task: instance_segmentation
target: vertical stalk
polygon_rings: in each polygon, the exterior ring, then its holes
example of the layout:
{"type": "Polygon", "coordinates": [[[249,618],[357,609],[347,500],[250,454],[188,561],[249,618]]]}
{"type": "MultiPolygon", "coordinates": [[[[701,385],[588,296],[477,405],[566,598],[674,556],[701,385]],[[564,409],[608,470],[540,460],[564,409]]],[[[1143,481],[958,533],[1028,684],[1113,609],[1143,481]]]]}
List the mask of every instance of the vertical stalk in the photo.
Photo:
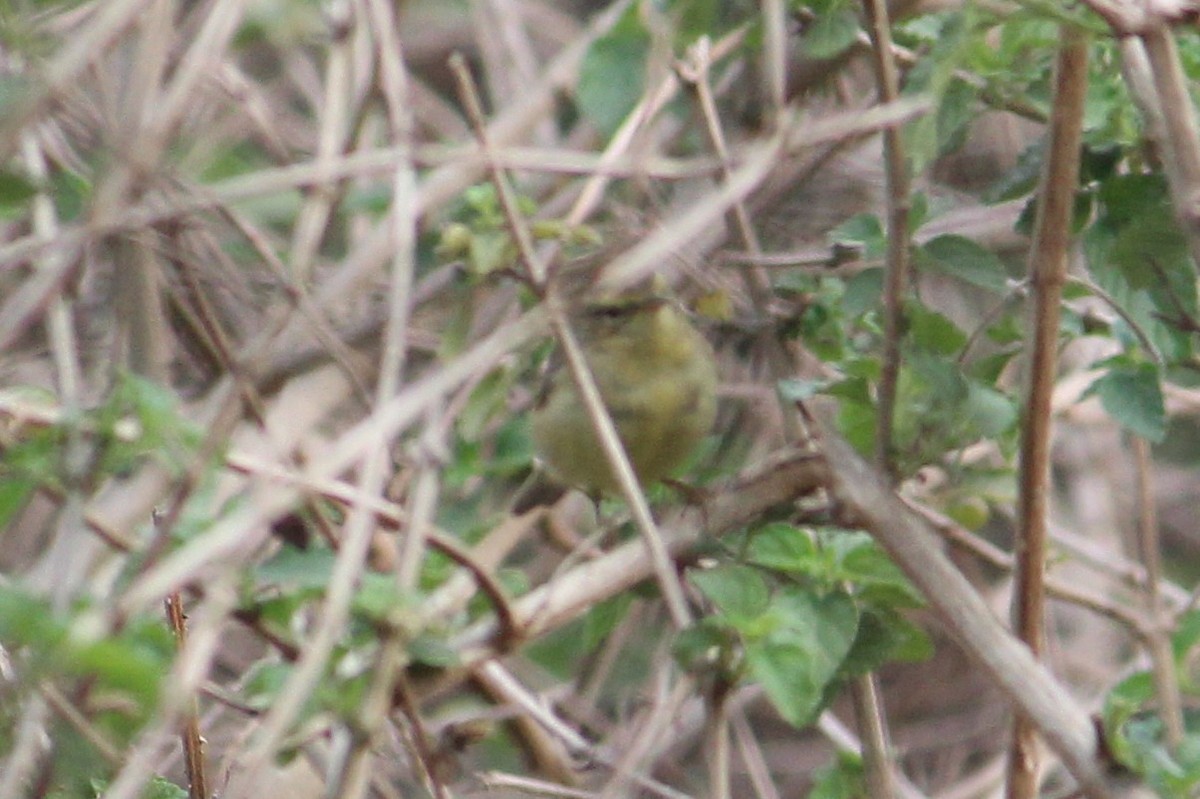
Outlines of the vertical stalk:
{"type": "Polygon", "coordinates": [[[1159,545],[1157,512],[1154,501],[1153,472],[1148,443],[1139,436],[1130,436],[1135,463],[1137,504],[1136,544],[1135,552],[1146,572],[1145,599],[1151,622],[1147,643],[1151,659],[1160,715],[1163,719],[1168,744],[1173,750],[1183,743],[1185,732],[1180,689],[1170,637],[1171,615],[1163,600],[1161,589],[1162,567],[1159,545]]]}
{"type": "MultiPolygon", "coordinates": [[[[882,131],[887,190],[887,260],[884,293],[884,337],[876,422],[875,465],[883,475],[893,475],[892,446],[897,388],[901,362],[901,339],[903,327],[903,305],[909,279],[909,252],[910,174],[899,127],[882,131]]],[[[851,688],[862,747],[867,785],[872,796],[887,799],[895,796],[896,789],[891,758],[890,737],[874,675],[865,675],[854,680],[851,688]]],[[[869,28],[879,103],[894,102],[899,96],[899,75],[893,52],[887,0],[864,0],[863,5],[869,28]]]]}
{"type": "MultiPolygon", "coordinates": [[[[1029,265],[1033,305],[1032,332],[1028,347],[1031,359],[1025,415],[1020,450],[1017,563],[1012,622],[1019,637],[1037,657],[1043,651],[1048,492],[1051,433],[1051,399],[1055,377],[1062,287],[1066,278],[1072,212],[1078,175],[1082,120],[1087,84],[1087,39],[1080,30],[1065,25],[1060,30],[1060,48],[1054,70],[1054,95],[1047,160],[1044,166],[1037,218],[1029,265]]],[[[1020,713],[1014,723],[1008,769],[1007,796],[1011,799],[1030,799],[1037,796],[1040,764],[1034,724],[1020,713]]]]}
{"type": "MultiPolygon", "coordinates": [[[[887,268],[883,295],[884,311],[884,337],[881,373],[878,390],[878,406],[875,449],[875,465],[886,473],[892,473],[892,438],[894,425],[895,403],[901,359],[901,338],[903,326],[903,302],[909,280],[909,251],[910,175],[899,128],[889,127],[882,131],[887,188],[887,268]]],[[[885,0],[863,0],[869,26],[880,103],[891,103],[899,97],[899,78],[894,56],[887,5],[885,0]]]]}

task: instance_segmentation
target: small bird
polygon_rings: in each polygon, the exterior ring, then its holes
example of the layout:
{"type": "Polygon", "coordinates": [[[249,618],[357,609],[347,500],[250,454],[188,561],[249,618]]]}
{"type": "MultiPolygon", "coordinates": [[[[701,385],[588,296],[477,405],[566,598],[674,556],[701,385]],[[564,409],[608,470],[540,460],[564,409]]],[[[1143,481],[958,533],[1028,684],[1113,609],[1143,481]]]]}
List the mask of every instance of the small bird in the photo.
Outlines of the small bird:
{"type": "MultiPolygon", "coordinates": [[[[713,349],[681,308],[658,290],[587,302],[571,320],[586,360],[641,485],[652,485],[683,464],[710,430],[715,418],[718,377],[713,349]]],[[[568,369],[560,367],[552,372],[531,416],[534,448],[554,478],[593,497],[619,493],[618,483],[568,369]]],[[[517,500],[513,511],[519,513],[555,501],[564,492],[534,482],[517,500]]]]}

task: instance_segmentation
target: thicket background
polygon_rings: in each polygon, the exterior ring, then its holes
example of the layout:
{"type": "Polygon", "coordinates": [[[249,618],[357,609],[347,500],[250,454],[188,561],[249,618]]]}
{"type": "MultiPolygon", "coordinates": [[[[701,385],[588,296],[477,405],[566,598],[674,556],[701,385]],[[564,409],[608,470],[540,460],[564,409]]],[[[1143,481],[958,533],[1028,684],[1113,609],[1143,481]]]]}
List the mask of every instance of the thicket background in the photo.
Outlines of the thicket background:
{"type": "Polygon", "coordinates": [[[0,20],[0,797],[418,796],[913,797],[1192,795],[1200,779],[1194,590],[1199,554],[1196,253],[1200,253],[1200,150],[1190,93],[1200,62],[1188,4],[993,2],[675,2],[112,0],[59,3],[7,0],[0,20]],[[546,300],[545,272],[588,259],[614,287],[660,272],[692,308],[718,353],[722,378],[719,423],[683,475],[698,492],[648,487],[652,516],[630,512],[641,498],[570,499],[516,519],[507,510],[532,463],[527,414],[556,333],[571,321],[546,300]]]}

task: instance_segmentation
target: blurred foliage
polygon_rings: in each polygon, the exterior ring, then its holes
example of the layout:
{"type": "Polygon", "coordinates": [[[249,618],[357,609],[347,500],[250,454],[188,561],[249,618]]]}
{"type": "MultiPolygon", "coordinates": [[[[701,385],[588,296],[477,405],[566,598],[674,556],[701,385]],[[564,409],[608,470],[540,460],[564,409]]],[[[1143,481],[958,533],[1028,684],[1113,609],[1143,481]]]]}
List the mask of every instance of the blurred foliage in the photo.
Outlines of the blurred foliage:
{"type": "Polygon", "coordinates": [[[742,553],[709,568],[689,571],[688,579],[713,606],[714,611],[678,637],[675,654],[685,669],[711,673],[716,680],[732,684],[748,676],[761,684],[781,716],[798,727],[812,723],[848,677],[863,675],[894,659],[921,659],[931,654],[931,646],[923,632],[904,617],[903,610],[921,605],[918,595],[874,541],[866,534],[833,529],[798,529],[786,524],[771,524],[728,542],[730,554],[742,553]]]}
{"type": "MultiPolygon", "coordinates": [[[[1184,737],[1177,746],[1168,746],[1164,719],[1159,714],[1157,692],[1153,674],[1145,669],[1126,676],[1106,697],[1103,716],[1107,747],[1117,763],[1144,777],[1160,796],[1181,799],[1195,796],[1200,787],[1200,712],[1193,707],[1185,707],[1183,713],[1184,737]]],[[[1196,668],[1200,652],[1200,611],[1192,610],[1180,619],[1172,640],[1173,663],[1170,664],[1185,696],[1193,703],[1200,694],[1200,673],[1196,668]]]]}
{"type": "MultiPolygon", "coordinates": [[[[1076,226],[1086,265],[1068,287],[1061,326],[1062,347],[1097,337],[1110,345],[1086,391],[1127,432],[1166,445],[1184,423],[1166,412],[1169,389],[1196,385],[1200,302],[1186,238],[1176,224],[1169,190],[1122,81],[1117,44],[1082,6],[1024,2],[1011,7],[973,3],[910,15],[895,23],[896,42],[905,52],[904,93],[929,99],[937,110],[904,128],[910,163],[917,175],[968,143],[981,112],[1000,109],[1037,122],[1050,113],[1050,72],[1061,22],[1070,21],[1093,33],[1076,226]]],[[[711,612],[669,642],[677,661],[714,691],[757,681],[783,720],[808,726],[851,679],[894,661],[927,658],[933,645],[909,617],[920,598],[872,540],[856,531],[768,522],[712,545],[713,562],[688,568],[687,581],[711,612]]],[[[936,468],[946,481],[925,499],[968,528],[979,531],[1015,501],[1012,477],[1021,420],[1018,372],[1026,329],[1024,267],[961,235],[943,234],[913,245],[914,290],[907,299],[893,452],[900,478],[936,468]],[[964,454],[976,444],[990,443],[999,457],[975,462],[964,454]],[[962,307],[947,307],[947,295],[968,298],[962,307]]],[[[176,389],[113,370],[101,401],[48,423],[26,425],[0,438],[0,529],[15,522],[39,493],[85,499],[153,464],[175,479],[198,478],[165,549],[201,534],[243,498],[216,501],[212,484],[222,454],[201,448],[206,432],[180,411],[176,389]]],[[[175,649],[161,622],[150,615],[116,619],[102,595],[55,604],[7,575],[0,585],[0,643],[17,676],[0,691],[0,752],[9,752],[23,700],[44,683],[66,689],[113,745],[128,746],[158,712],[175,649]]],[[[770,293],[781,309],[774,331],[820,361],[822,378],[791,378],[777,388],[788,401],[823,395],[836,403],[838,429],[863,453],[875,450],[886,238],[882,219],[865,212],[843,221],[826,238],[856,269],[771,270],[770,293]]],[[[586,50],[575,85],[559,99],[558,123],[583,119],[605,140],[697,37],[745,33],[739,48],[715,68],[734,88],[720,99],[722,113],[759,101],[755,62],[763,54],[758,2],[668,0],[634,4],[586,50]]],[[[494,367],[454,401],[435,522],[444,533],[471,544],[492,529],[532,458],[525,409],[546,346],[494,367]]],[[[300,721],[354,720],[369,683],[381,633],[401,636],[411,671],[429,674],[458,665],[451,637],[495,610],[485,596],[436,624],[420,620],[419,603],[458,569],[448,557],[428,555],[417,593],[401,593],[391,575],[370,573],[356,586],[349,622],[300,721]]],[[[429,312],[437,338],[419,365],[436,367],[478,335],[483,292],[513,273],[520,260],[493,187],[475,184],[446,208],[426,209],[417,274],[424,278],[446,263],[460,267],[429,312]]],[[[299,651],[333,572],[335,554],[317,541],[304,550],[286,546],[240,572],[238,617],[281,647],[299,651]]],[[[1183,746],[1166,747],[1150,674],[1138,671],[1113,688],[1103,716],[1113,754],[1167,797],[1192,795],[1200,781],[1200,718],[1189,712],[1183,746]]],[[[31,228],[31,204],[48,198],[60,225],[84,226],[101,201],[96,192],[120,158],[124,128],[81,135],[75,158],[52,159],[46,178],[34,178],[21,159],[0,166],[0,219],[17,235],[31,228]]],[[[230,51],[247,78],[270,93],[282,74],[309,74],[292,56],[316,53],[321,68],[331,41],[321,2],[270,0],[249,4],[230,51]]],[[[267,144],[260,135],[222,138],[224,118],[214,112],[147,166],[166,186],[227,184],[278,166],[281,150],[300,159],[314,144],[304,137],[267,144]]],[[[578,678],[635,613],[650,617],[654,586],[642,586],[589,608],[576,621],[525,646],[522,655],[558,679],[578,678]]],[[[0,75],[0,115],[18,108],[40,91],[39,74],[62,44],[39,21],[74,4],[27,1],[0,6],[0,40],[14,61],[0,75]]],[[[799,58],[835,62],[852,56],[863,33],[860,6],[848,0],[789,2],[791,45],[799,58]]],[[[363,226],[390,213],[391,195],[382,184],[360,179],[345,188],[321,240],[320,253],[332,263],[347,257],[363,226]]],[[[55,722],[54,797],[98,795],[111,768],[76,729],[55,722]]],[[[275,237],[264,246],[284,250],[297,226],[308,186],[242,197],[230,209],[275,237]]],[[[1032,225],[1045,145],[1038,139],[983,194],[989,202],[1024,201],[1023,229],[1032,225]]],[[[572,255],[602,243],[594,228],[567,226],[543,207],[535,186],[516,199],[537,240],[561,242],[572,255]]],[[[665,635],[639,615],[610,681],[637,684],[665,635]]],[[[270,708],[294,667],[283,657],[258,660],[238,689],[251,708],[270,708]]],[[[225,218],[210,229],[233,273],[261,292],[261,251],[240,238],[224,238],[225,218]]],[[[813,798],[862,796],[861,764],[845,756],[814,777],[813,798]]],[[[1200,615],[1184,616],[1174,638],[1181,686],[1192,695],[1200,615]]],[[[527,547],[494,576],[511,596],[527,592],[538,576],[527,547]]],[[[714,433],[694,470],[708,480],[734,473],[740,465],[714,433]]],[[[672,147],[678,154],[704,150],[691,98],[685,95],[665,111],[689,131],[672,147]]],[[[278,96],[278,108],[317,128],[320,92],[278,96]]],[[[953,204],[919,192],[910,199],[912,231],[941,217],[953,204]]],[[[1181,55],[1192,86],[1200,86],[1200,52],[1194,32],[1181,32],[1181,55]]],[[[125,559],[97,592],[118,590],[146,564],[140,555],[125,559]]],[[[514,760],[512,747],[499,736],[489,742],[503,762],[514,760]]],[[[735,326],[739,316],[719,294],[721,324],[735,326]]],[[[323,522],[341,523],[342,507],[322,501],[323,522]]],[[[613,180],[616,197],[637,191],[639,180],[613,180]]],[[[179,789],[160,781],[146,796],[178,797],[179,789]]],[[[1176,459],[1195,467],[1197,450],[1176,447],[1176,459]]],[[[29,402],[51,409],[54,398],[31,395],[29,402]]],[[[614,706],[623,698],[616,689],[599,700],[614,706]]],[[[355,136],[370,127],[354,119],[355,136]]],[[[457,3],[436,12],[462,13],[457,3]]]]}

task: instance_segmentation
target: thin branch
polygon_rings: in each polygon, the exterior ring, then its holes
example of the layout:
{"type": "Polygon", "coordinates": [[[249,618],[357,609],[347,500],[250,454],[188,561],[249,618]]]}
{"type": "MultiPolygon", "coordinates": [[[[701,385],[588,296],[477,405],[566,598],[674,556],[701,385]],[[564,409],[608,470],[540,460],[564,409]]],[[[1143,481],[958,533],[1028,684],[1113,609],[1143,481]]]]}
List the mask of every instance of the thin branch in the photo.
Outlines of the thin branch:
{"type": "Polygon", "coordinates": [[[354,5],[348,0],[336,0],[328,4],[325,15],[329,38],[322,84],[324,93],[316,110],[317,146],[314,162],[317,173],[298,212],[293,226],[290,258],[291,274],[298,283],[306,284],[310,281],[316,255],[333,213],[338,192],[335,180],[328,175],[327,165],[346,149],[350,135],[351,120],[357,113],[357,105],[363,98],[356,96],[352,54],[355,35],[374,27],[356,23],[354,5]]]}
{"type": "MultiPolygon", "coordinates": [[[[909,279],[910,239],[908,220],[910,208],[910,180],[905,152],[899,129],[887,127],[882,133],[887,189],[887,268],[883,295],[884,323],[881,373],[878,386],[875,451],[875,464],[887,474],[893,468],[891,452],[897,388],[901,363],[901,344],[905,296],[909,279]]],[[[899,77],[893,54],[889,14],[884,0],[864,0],[864,8],[869,23],[878,97],[881,103],[891,103],[899,98],[899,77]]]]}
{"type": "MultiPolygon", "coordinates": [[[[664,542],[672,556],[679,557],[691,552],[703,536],[721,535],[760,517],[767,510],[798,499],[812,492],[827,480],[823,465],[814,453],[796,449],[787,449],[756,468],[753,473],[705,499],[702,507],[691,507],[681,510],[678,519],[664,529],[664,542]]],[[[526,638],[535,638],[572,620],[588,609],[654,576],[641,540],[632,540],[563,574],[555,581],[541,585],[512,602],[512,610],[516,625],[526,638]]],[[[471,626],[448,643],[460,652],[461,659],[467,666],[498,654],[496,642],[498,627],[496,620],[488,619],[471,626]]]]}
{"type": "MultiPolygon", "coordinates": [[[[343,472],[359,459],[364,451],[400,433],[423,417],[424,410],[492,364],[510,350],[532,339],[537,332],[544,329],[544,316],[535,308],[519,319],[499,327],[464,353],[428,376],[414,382],[339,437],[324,457],[308,464],[303,480],[320,482],[343,472]]],[[[268,534],[270,522],[293,507],[301,492],[296,485],[276,485],[261,483],[249,491],[246,502],[219,520],[203,535],[189,541],[136,581],[120,600],[122,609],[129,612],[157,601],[168,592],[209,572],[215,564],[255,550],[268,534]]]]}
{"type": "MultiPolygon", "coordinates": [[[[1165,135],[1162,142],[1166,165],[1166,175],[1171,192],[1176,215],[1188,242],[1194,266],[1200,269],[1200,129],[1195,118],[1195,109],[1172,30],[1166,24],[1156,24],[1140,34],[1150,66],[1165,128],[1165,135]]],[[[1153,102],[1149,97],[1143,102],[1153,102]]]]}
{"type": "MultiPolygon", "coordinates": [[[[901,367],[904,312],[910,267],[910,174],[900,129],[887,127],[882,133],[887,192],[887,260],[883,293],[883,339],[877,397],[874,463],[882,474],[894,474],[892,450],[896,398],[901,367]]],[[[896,794],[889,732],[874,677],[865,674],[850,687],[862,743],[868,787],[872,796],[888,799],[896,794]]],[[[878,98],[881,103],[890,103],[899,98],[899,74],[894,57],[889,10],[885,0],[862,0],[869,29],[878,98]]]]}
{"type": "MultiPolygon", "coordinates": [[[[208,799],[209,796],[204,758],[204,742],[201,734],[195,700],[193,696],[188,703],[189,707],[184,711],[183,728],[181,735],[185,756],[185,770],[188,780],[188,790],[190,799],[208,799]]],[[[165,601],[168,622],[176,643],[177,649],[181,651],[185,648],[187,639],[187,624],[180,594],[174,591],[165,601]]]]}
{"type": "Polygon", "coordinates": [[[731,733],[729,696],[728,691],[724,691],[716,696],[707,718],[708,734],[706,738],[705,747],[709,773],[709,796],[713,799],[731,799],[731,733]]]}
{"type": "Polygon", "coordinates": [[[1108,779],[1099,758],[1095,732],[1090,716],[1072,700],[1067,690],[1006,630],[974,588],[950,562],[932,530],[908,510],[891,489],[843,440],[824,432],[821,445],[829,470],[829,491],[838,508],[840,524],[867,530],[880,542],[955,635],[963,647],[1021,712],[1033,720],[1052,748],[1058,753],[1090,799],[1110,799],[1108,779]]]}
{"type": "MultiPolygon", "coordinates": [[[[1125,627],[1140,640],[1148,640],[1153,624],[1146,616],[1102,594],[1088,592],[1074,583],[1048,576],[1045,582],[1047,596],[1092,611],[1125,627]]],[[[908,507],[927,521],[935,531],[953,545],[979,558],[994,567],[1010,573],[1015,569],[1016,560],[1014,556],[975,534],[943,515],[927,507],[906,499],[908,507]]]]}
{"type": "Polygon", "coordinates": [[[741,708],[736,708],[730,715],[732,730],[742,760],[758,799],[782,799],[773,781],[767,761],[755,735],[754,731],[741,708]]]}
{"type": "MultiPolygon", "coordinates": [[[[1033,312],[1029,382],[1021,440],[1018,485],[1018,541],[1013,614],[1015,632],[1037,657],[1043,651],[1045,630],[1044,601],[1052,409],[1063,285],[1066,278],[1075,194],[1078,181],[1083,109],[1087,90],[1088,40],[1082,32],[1069,25],[1060,26],[1060,48],[1054,70],[1054,92],[1047,159],[1043,174],[1029,267],[1033,312]]],[[[1035,727],[1031,719],[1018,715],[1014,721],[1007,787],[1008,799],[1030,799],[1038,794],[1040,764],[1035,727]]]]}
{"type": "MultiPolygon", "coordinates": [[[[666,604],[677,628],[682,629],[690,624],[691,617],[681,584],[653,518],[647,501],[600,393],[580,345],[569,322],[568,314],[558,293],[551,291],[545,295],[544,305],[582,402],[644,541],[666,604]]],[[[497,168],[492,168],[492,177],[511,232],[534,288],[545,293],[548,267],[534,250],[532,236],[520,213],[507,177],[497,168]]],[[[463,58],[458,54],[451,62],[468,115],[485,150],[489,146],[479,98],[463,58]]]]}
{"type": "Polygon", "coordinates": [[[1136,551],[1145,569],[1147,579],[1144,593],[1148,612],[1152,620],[1148,641],[1160,714],[1164,720],[1168,745],[1174,749],[1183,742],[1185,733],[1180,688],[1170,634],[1172,626],[1170,613],[1165,605],[1160,587],[1162,572],[1158,525],[1149,444],[1139,436],[1131,436],[1136,482],[1137,523],[1136,528],[1136,551]]]}
{"type": "MultiPolygon", "coordinates": [[[[723,183],[729,184],[733,179],[733,162],[709,79],[714,58],[707,37],[703,37],[689,48],[687,60],[678,67],[680,74],[694,89],[712,148],[720,160],[723,183]]],[[[758,335],[758,343],[765,354],[773,382],[778,385],[795,371],[792,359],[775,331],[768,325],[758,335]]],[[[730,206],[729,215],[743,247],[754,257],[762,256],[762,248],[744,197],[739,197],[730,206]]],[[[742,270],[741,275],[757,314],[761,317],[767,317],[772,294],[770,278],[762,267],[754,267],[742,270]]],[[[794,406],[779,397],[787,440],[799,442],[807,439],[794,406]]],[[[775,109],[775,121],[780,127],[786,122],[782,104],[775,109]]],[[[782,77],[776,77],[780,82],[778,88],[782,98],[782,77]]]]}

